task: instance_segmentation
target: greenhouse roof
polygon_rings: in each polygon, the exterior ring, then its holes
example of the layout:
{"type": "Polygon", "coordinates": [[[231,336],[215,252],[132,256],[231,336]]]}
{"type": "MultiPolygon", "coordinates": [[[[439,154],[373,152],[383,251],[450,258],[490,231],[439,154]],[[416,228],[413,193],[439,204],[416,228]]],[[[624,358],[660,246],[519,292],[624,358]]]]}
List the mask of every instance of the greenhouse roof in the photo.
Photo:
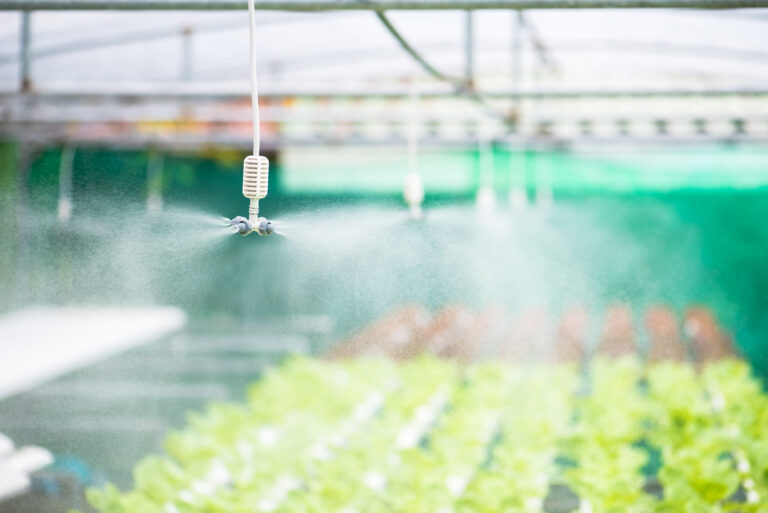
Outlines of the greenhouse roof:
{"type": "MultiPolygon", "coordinates": [[[[521,58],[520,87],[561,89],[761,87],[768,76],[768,30],[768,10],[709,11],[693,10],[552,10],[526,12],[520,36],[521,58]]],[[[32,81],[39,90],[69,84],[92,84],[104,89],[139,84],[159,86],[180,81],[247,89],[248,71],[248,21],[246,12],[34,12],[31,20],[32,81]],[[186,39],[189,55],[184,57],[186,39]]],[[[264,11],[257,13],[257,45],[261,86],[270,90],[339,90],[401,87],[412,78],[427,83],[430,77],[403,51],[372,12],[289,13],[264,11]]],[[[462,77],[466,70],[465,41],[466,13],[459,11],[392,12],[389,16],[399,32],[433,65],[448,76],[462,77]]],[[[475,49],[473,63],[477,88],[508,88],[512,83],[517,14],[513,11],[478,11],[473,14],[475,49]]],[[[20,12],[1,12],[0,17],[0,88],[12,91],[19,83],[20,12]]]]}

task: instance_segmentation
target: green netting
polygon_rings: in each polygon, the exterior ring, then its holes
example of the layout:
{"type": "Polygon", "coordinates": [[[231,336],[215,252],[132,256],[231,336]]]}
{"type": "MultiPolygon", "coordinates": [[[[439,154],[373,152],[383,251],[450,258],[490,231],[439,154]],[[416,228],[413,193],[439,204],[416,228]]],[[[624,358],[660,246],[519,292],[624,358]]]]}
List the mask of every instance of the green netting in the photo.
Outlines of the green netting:
{"type": "MultiPolygon", "coordinates": [[[[669,149],[598,150],[569,152],[563,151],[520,151],[494,150],[492,159],[493,183],[498,190],[505,190],[512,184],[532,189],[549,183],[556,193],[672,191],[686,189],[711,190],[740,190],[760,188],[768,185],[768,149],[757,147],[720,145],[669,149]]],[[[403,177],[409,166],[404,147],[359,149],[287,149],[281,163],[281,185],[285,192],[331,194],[365,193],[370,194],[397,194],[402,190],[403,177]]],[[[459,150],[433,151],[423,151],[419,156],[418,166],[428,193],[466,194],[476,190],[486,173],[480,152],[459,150]]]]}

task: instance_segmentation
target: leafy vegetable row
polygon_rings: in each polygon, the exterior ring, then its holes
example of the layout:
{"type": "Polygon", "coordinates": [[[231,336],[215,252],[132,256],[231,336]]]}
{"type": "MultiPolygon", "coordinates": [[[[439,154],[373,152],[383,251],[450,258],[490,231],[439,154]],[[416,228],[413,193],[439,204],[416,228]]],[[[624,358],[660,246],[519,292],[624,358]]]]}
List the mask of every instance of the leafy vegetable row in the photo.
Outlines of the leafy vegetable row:
{"type": "Polygon", "coordinates": [[[579,498],[574,506],[582,513],[645,512],[723,512],[768,513],[768,398],[743,361],[726,361],[710,365],[700,372],[684,364],[661,363],[646,368],[634,359],[593,361],[585,383],[573,367],[559,366],[524,368],[498,362],[463,366],[444,360],[424,358],[398,364],[385,360],[353,360],[340,363],[298,358],[269,373],[251,388],[246,405],[214,404],[205,413],[191,416],[188,428],[168,435],[165,456],[149,456],[135,468],[135,488],[123,494],[113,486],[89,492],[89,501],[103,513],[495,513],[545,511],[555,488],[567,488],[579,498]]]}

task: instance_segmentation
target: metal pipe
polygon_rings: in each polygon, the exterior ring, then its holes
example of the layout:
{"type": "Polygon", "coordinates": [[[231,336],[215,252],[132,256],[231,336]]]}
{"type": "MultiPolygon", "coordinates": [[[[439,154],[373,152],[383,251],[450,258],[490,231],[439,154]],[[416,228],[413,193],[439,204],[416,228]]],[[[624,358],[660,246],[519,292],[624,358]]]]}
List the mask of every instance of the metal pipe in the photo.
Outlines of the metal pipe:
{"type": "Polygon", "coordinates": [[[473,90],[474,88],[474,19],[472,11],[466,11],[465,28],[465,79],[467,90],[473,90]]]}
{"type": "Polygon", "coordinates": [[[449,77],[437,69],[426,60],[402,35],[394,26],[384,12],[377,12],[375,14],[386,29],[395,39],[405,52],[409,54],[426,72],[436,80],[450,84],[456,89],[461,89],[460,80],[449,77]]]}
{"type": "MultiPolygon", "coordinates": [[[[665,70],[665,63],[670,64],[663,58],[677,55],[691,55],[698,60],[723,60],[731,63],[735,61],[750,62],[757,66],[749,67],[750,75],[753,70],[761,73],[768,65],[768,52],[757,49],[734,48],[715,45],[687,44],[665,42],[616,40],[599,38],[587,40],[582,38],[553,40],[551,37],[548,41],[550,51],[557,54],[565,52],[574,53],[605,52],[613,54],[621,54],[627,52],[643,55],[655,55],[660,54],[662,58],[653,60],[653,66],[665,70]]],[[[263,61],[265,69],[294,70],[306,70],[324,68],[337,64],[347,66],[363,61],[368,62],[374,59],[383,61],[399,59],[401,53],[390,46],[386,47],[379,46],[369,47],[360,46],[355,48],[315,52],[287,58],[275,58],[263,61]]],[[[210,79],[219,79],[238,74],[242,71],[242,67],[234,63],[228,63],[207,67],[199,73],[201,78],[210,79]]],[[[444,40],[419,45],[421,52],[428,52],[434,56],[454,56],[456,52],[456,42],[444,40]]],[[[476,48],[483,47],[483,54],[499,59],[507,39],[495,38],[476,39],[476,48]]],[[[492,70],[497,70],[499,65],[492,65],[492,70]]],[[[33,51],[33,59],[38,55],[33,51]]],[[[18,58],[14,55],[13,62],[18,58]]],[[[0,56],[0,63],[4,62],[0,56]]],[[[351,11],[347,14],[355,14],[351,11]]]]}
{"type": "Polygon", "coordinates": [[[20,44],[20,52],[19,56],[20,66],[20,91],[27,92],[31,90],[32,82],[31,83],[30,58],[31,34],[31,12],[26,11],[21,13],[20,44]]]}
{"type": "Polygon", "coordinates": [[[431,75],[438,80],[445,82],[452,85],[454,89],[454,95],[458,97],[464,97],[472,100],[480,106],[484,111],[493,116],[501,119],[505,118],[504,114],[496,111],[494,107],[489,104],[486,98],[467,87],[466,83],[460,79],[454,79],[445,75],[435,68],[410,44],[394,26],[385,14],[385,13],[376,11],[376,15],[387,30],[410,56],[431,75]]]}
{"type": "MultiPolygon", "coordinates": [[[[348,10],[467,10],[490,9],[536,9],[653,8],[732,9],[768,7],[768,0],[369,0],[255,0],[255,8],[261,10],[305,11],[348,10]]],[[[35,10],[244,10],[247,6],[246,0],[0,0],[0,10],[30,11],[35,10]]]]}
{"type": "Polygon", "coordinates": [[[532,48],[538,57],[541,65],[552,70],[556,70],[557,66],[552,59],[551,53],[533,24],[521,11],[518,11],[518,18],[520,23],[520,27],[526,30],[530,39],[532,48]]]}
{"type": "MultiPolygon", "coordinates": [[[[712,44],[695,44],[664,41],[654,41],[581,37],[573,39],[548,39],[549,48],[557,53],[603,52],[618,53],[628,52],[641,54],[688,55],[698,58],[749,62],[763,67],[768,65],[768,51],[754,48],[737,48],[712,44]]],[[[347,49],[315,52],[284,58],[265,60],[263,65],[268,69],[279,65],[281,69],[308,69],[337,64],[347,65],[362,60],[399,58],[402,52],[389,46],[363,46],[347,49]]],[[[174,37],[178,34],[178,26],[79,39],[71,42],[42,46],[33,45],[30,56],[33,61],[62,55],[138,42],[174,37]]],[[[456,41],[443,40],[419,45],[421,51],[429,51],[432,55],[456,54],[456,41]]],[[[200,23],[191,26],[197,34],[242,28],[242,20],[206,24],[200,23]]],[[[475,44],[487,54],[499,52],[506,39],[476,37],[475,44]]],[[[241,70],[240,64],[230,64],[208,68],[200,72],[207,78],[222,78],[223,74],[241,70]]],[[[293,22],[308,19],[304,13],[258,23],[259,27],[293,22]]],[[[15,63],[19,60],[18,52],[0,54],[0,66],[15,63]]],[[[353,11],[342,13],[321,13],[325,15],[341,16],[346,15],[352,17],[360,14],[353,11]]],[[[309,18],[321,24],[325,18],[319,13],[309,18]]],[[[514,16],[512,28],[518,23],[517,14],[521,11],[512,11],[514,16]]],[[[721,11],[710,13],[722,15],[721,11]]]]}
{"type": "MultiPolygon", "coordinates": [[[[205,114],[189,118],[183,114],[154,116],[140,113],[116,116],[110,113],[113,109],[104,114],[77,115],[78,121],[72,122],[73,115],[68,111],[53,115],[49,109],[36,116],[12,115],[7,118],[4,128],[8,129],[14,126],[20,129],[33,124],[38,128],[47,130],[56,126],[68,126],[73,130],[87,127],[93,124],[121,126],[133,123],[140,124],[143,130],[150,130],[154,123],[158,128],[167,130],[170,122],[180,130],[207,129],[205,125],[214,123],[225,129],[250,120],[248,114],[242,111],[238,114],[226,112],[216,115],[205,114]]],[[[714,114],[700,109],[688,113],[671,116],[631,113],[620,116],[607,114],[578,115],[574,114],[558,114],[553,117],[531,117],[525,122],[520,124],[521,128],[545,125],[553,126],[578,125],[586,135],[598,124],[607,125],[616,125],[623,121],[639,124],[657,125],[661,121],[667,124],[695,125],[704,119],[708,123],[725,123],[732,124],[734,119],[740,119],[752,124],[768,127],[768,113],[753,113],[749,115],[714,114]]],[[[389,114],[379,115],[373,121],[370,114],[352,111],[330,114],[323,112],[292,114],[283,111],[265,111],[263,119],[268,122],[284,125],[299,124],[304,126],[313,125],[326,129],[333,124],[376,126],[385,124],[396,129],[406,129],[402,111],[393,111],[389,114]]],[[[437,116],[431,115],[418,121],[418,126],[438,126],[465,127],[478,122],[477,116],[437,116]]]]}
{"type": "MultiPolygon", "coordinates": [[[[44,46],[31,48],[31,59],[35,60],[67,54],[140,42],[145,43],[149,41],[175,37],[178,33],[178,27],[174,25],[143,30],[113,33],[102,36],[87,36],[81,39],[44,46]]],[[[243,28],[242,19],[193,24],[189,27],[197,34],[217,32],[243,28]]],[[[306,19],[305,15],[298,14],[279,18],[261,21],[257,25],[261,27],[295,22],[306,19]]],[[[18,61],[18,55],[9,53],[0,55],[0,65],[18,61]]],[[[322,17],[317,19],[322,21],[322,17]]]]}
{"type": "Polygon", "coordinates": [[[522,67],[522,61],[521,57],[522,47],[522,43],[523,11],[513,11],[512,30],[512,43],[511,60],[512,82],[514,90],[519,90],[522,79],[521,73],[522,67]]]}
{"type": "MultiPolygon", "coordinates": [[[[171,100],[188,99],[218,101],[240,101],[248,98],[247,85],[230,90],[215,84],[210,87],[191,87],[187,84],[166,84],[163,90],[140,88],[109,89],[97,86],[90,90],[87,84],[80,85],[77,90],[40,90],[24,94],[13,91],[0,92],[0,101],[16,102],[26,98],[56,102],[89,101],[102,101],[171,100]]],[[[681,89],[617,89],[591,90],[585,89],[489,90],[476,92],[484,98],[499,99],[529,99],[534,100],[557,99],[585,99],[642,98],[717,97],[768,97],[768,88],[737,88],[681,89]]],[[[315,89],[289,89],[260,92],[260,98],[277,101],[297,97],[331,99],[383,98],[390,99],[407,99],[411,95],[409,90],[361,90],[339,91],[315,89]]],[[[422,98],[448,98],[461,96],[461,92],[447,89],[419,91],[422,98]]]]}
{"type": "Polygon", "coordinates": [[[181,31],[181,51],[180,80],[183,82],[192,82],[193,56],[192,37],[194,29],[190,26],[184,26],[181,31]]]}
{"type": "MultiPolygon", "coordinates": [[[[47,139],[48,143],[65,141],[69,144],[75,144],[79,147],[104,147],[130,149],[143,149],[149,146],[184,151],[199,152],[200,146],[206,144],[235,148],[241,151],[246,151],[252,143],[250,137],[233,134],[201,134],[191,135],[185,134],[164,137],[160,142],[155,134],[127,134],[123,131],[118,133],[95,136],[91,133],[78,133],[60,131],[53,134],[47,139]]],[[[614,144],[627,146],[639,144],[682,145],[711,144],[717,142],[733,144],[739,143],[768,145],[768,137],[760,135],[735,135],[731,132],[726,134],[707,133],[706,135],[672,134],[665,135],[589,136],[574,134],[566,138],[554,138],[554,140],[567,146],[584,145],[597,147],[614,144]]],[[[388,137],[345,139],[333,136],[321,137],[306,137],[280,136],[265,138],[262,143],[263,147],[271,149],[293,146],[311,147],[330,144],[339,145],[384,147],[388,148],[406,145],[405,137],[388,137]]],[[[470,149],[477,147],[477,137],[459,136],[444,137],[440,136],[423,139],[423,145],[431,148],[470,149]]],[[[542,140],[537,134],[514,134],[497,140],[509,145],[523,145],[542,140]]],[[[16,134],[16,140],[22,143],[42,144],[47,141],[28,130],[16,134]]]]}
{"type": "MultiPolygon", "coordinates": [[[[523,11],[513,11],[512,30],[511,69],[511,86],[514,91],[520,91],[522,80],[522,39],[523,11]]],[[[512,100],[511,111],[512,121],[511,126],[514,131],[520,119],[520,99],[517,98],[512,100]]]]}

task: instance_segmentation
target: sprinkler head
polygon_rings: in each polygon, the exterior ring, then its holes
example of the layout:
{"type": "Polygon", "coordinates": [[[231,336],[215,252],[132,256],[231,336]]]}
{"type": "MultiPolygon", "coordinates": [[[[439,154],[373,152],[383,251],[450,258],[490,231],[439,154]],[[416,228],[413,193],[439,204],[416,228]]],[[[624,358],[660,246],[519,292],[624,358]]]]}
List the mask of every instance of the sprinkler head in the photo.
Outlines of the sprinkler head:
{"type": "Polygon", "coordinates": [[[260,235],[271,235],[275,230],[275,224],[263,217],[256,219],[256,223],[252,224],[246,217],[238,216],[229,221],[229,226],[233,227],[236,232],[244,236],[254,232],[258,233],[260,235]]]}
{"type": "Polygon", "coordinates": [[[229,221],[229,225],[235,229],[236,233],[243,235],[247,235],[253,231],[253,226],[246,217],[238,216],[229,221]]]}
{"type": "Polygon", "coordinates": [[[260,235],[268,235],[272,234],[275,230],[275,225],[266,218],[262,217],[257,219],[258,223],[253,229],[260,235]]]}
{"type": "Polygon", "coordinates": [[[422,219],[422,210],[421,206],[425,196],[423,182],[420,175],[416,173],[410,173],[406,178],[403,189],[403,196],[405,201],[409,207],[410,215],[412,219],[422,219]]]}

